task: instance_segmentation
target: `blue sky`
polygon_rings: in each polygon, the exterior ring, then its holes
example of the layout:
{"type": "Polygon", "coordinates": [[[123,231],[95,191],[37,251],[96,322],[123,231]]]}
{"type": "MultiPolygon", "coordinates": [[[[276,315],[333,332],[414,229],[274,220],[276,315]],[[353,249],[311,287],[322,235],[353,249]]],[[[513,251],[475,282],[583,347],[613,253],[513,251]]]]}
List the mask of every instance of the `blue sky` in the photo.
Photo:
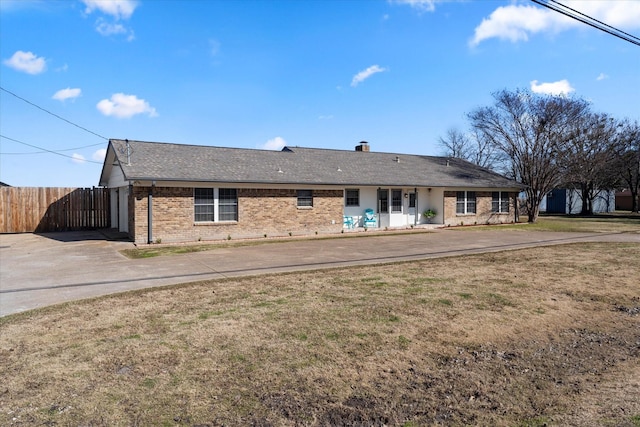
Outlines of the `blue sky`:
{"type": "MultiPolygon", "coordinates": [[[[593,109],[622,118],[640,119],[640,47],[577,22],[528,1],[348,0],[227,1],[187,0],[94,0],[22,1],[0,0],[0,135],[0,181],[15,186],[97,186],[107,141],[101,137],[230,147],[280,149],[283,145],[352,150],[360,140],[370,141],[372,151],[436,155],[442,154],[437,142],[450,127],[466,128],[465,113],[492,102],[492,91],[523,88],[554,94],[566,93],[592,101],[593,109]]],[[[568,1],[561,2],[634,35],[640,35],[640,0],[568,1]]]]}

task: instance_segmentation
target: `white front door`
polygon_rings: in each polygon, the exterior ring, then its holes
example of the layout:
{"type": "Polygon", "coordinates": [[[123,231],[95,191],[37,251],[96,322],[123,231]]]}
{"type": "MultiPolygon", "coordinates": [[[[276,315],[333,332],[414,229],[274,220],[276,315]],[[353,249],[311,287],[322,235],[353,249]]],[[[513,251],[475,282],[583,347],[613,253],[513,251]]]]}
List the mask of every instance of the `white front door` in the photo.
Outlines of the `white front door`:
{"type": "Polygon", "coordinates": [[[120,187],[118,193],[118,230],[121,232],[128,232],[128,201],[129,187],[120,187]]]}
{"type": "Polygon", "coordinates": [[[389,226],[394,227],[401,227],[406,225],[405,215],[403,211],[404,210],[403,193],[402,189],[390,189],[390,196],[389,213],[390,211],[389,220],[389,226]]]}
{"type": "Polygon", "coordinates": [[[407,197],[405,199],[406,225],[409,226],[416,224],[416,218],[417,212],[416,205],[417,201],[415,192],[412,191],[407,193],[407,197]]]}

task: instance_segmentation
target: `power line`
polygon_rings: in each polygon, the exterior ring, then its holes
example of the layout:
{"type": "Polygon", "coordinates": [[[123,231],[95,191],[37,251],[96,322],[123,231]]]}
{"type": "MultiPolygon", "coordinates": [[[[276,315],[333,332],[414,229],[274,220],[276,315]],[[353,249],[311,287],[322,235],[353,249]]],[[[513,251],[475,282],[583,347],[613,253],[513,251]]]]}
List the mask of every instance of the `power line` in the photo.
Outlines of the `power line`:
{"type": "MultiPolygon", "coordinates": [[[[4,135],[0,134],[0,138],[3,138],[20,144],[41,150],[41,152],[45,152],[53,154],[72,159],[78,161],[93,163],[102,165],[104,162],[99,162],[86,159],[80,159],[76,157],[67,155],[56,151],[50,150],[34,145],[30,144],[8,137],[4,135]]],[[[2,153],[5,154],[21,154],[19,153],[2,153]]],[[[24,154],[39,154],[37,153],[21,153],[24,154]]]]}
{"type": "Polygon", "coordinates": [[[43,111],[67,123],[72,125],[93,135],[108,141],[108,138],[101,135],[88,129],[62,117],[24,98],[23,98],[16,94],[0,86],[0,90],[1,90],[21,100],[26,103],[43,111]]]}
{"type": "Polygon", "coordinates": [[[636,45],[640,46],[640,38],[637,37],[589,16],[583,13],[562,4],[555,0],[547,0],[547,2],[540,0],[531,0],[532,2],[557,12],[583,23],[626,41],[636,45]]]}
{"type": "Polygon", "coordinates": [[[592,20],[613,30],[620,33],[637,40],[640,41],[640,38],[639,38],[614,27],[603,22],[597,19],[590,17],[587,15],[579,11],[568,6],[562,4],[555,0],[548,0],[551,2],[559,5],[560,6],[570,10],[588,19],[592,20]]]}
{"type": "MultiPolygon", "coordinates": [[[[96,143],[98,144],[94,144],[88,145],[72,148],[56,150],[52,150],[50,151],[60,152],[71,151],[98,146],[103,146],[103,143],[96,143]]],[[[37,154],[46,153],[49,151],[37,151],[37,152],[15,153],[0,153],[0,154],[7,155],[26,155],[37,154]]]]}

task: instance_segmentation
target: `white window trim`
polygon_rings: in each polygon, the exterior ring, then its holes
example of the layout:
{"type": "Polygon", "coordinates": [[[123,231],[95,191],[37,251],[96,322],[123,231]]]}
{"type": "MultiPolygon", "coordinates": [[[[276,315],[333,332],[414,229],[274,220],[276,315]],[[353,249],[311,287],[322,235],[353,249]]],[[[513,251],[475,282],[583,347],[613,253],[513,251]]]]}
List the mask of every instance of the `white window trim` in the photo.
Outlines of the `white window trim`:
{"type": "Polygon", "coordinates": [[[458,196],[456,191],[456,215],[460,216],[465,215],[476,215],[477,213],[477,193],[474,191],[469,191],[465,190],[463,191],[458,191],[464,193],[464,212],[460,213],[459,213],[457,208],[458,206],[458,196]],[[469,200],[468,193],[469,193],[472,192],[475,194],[474,201],[475,199],[475,208],[476,212],[470,212],[468,208],[469,208],[469,200]]]}
{"type": "Polygon", "coordinates": [[[389,206],[391,214],[392,213],[398,214],[399,213],[403,213],[404,208],[403,197],[403,193],[402,189],[401,189],[393,188],[395,189],[391,189],[391,196],[389,206]],[[398,194],[399,191],[400,196],[399,203],[398,205],[394,205],[394,194],[398,194]]]}
{"type": "Polygon", "coordinates": [[[296,191],[296,205],[297,209],[304,209],[302,210],[309,209],[313,209],[314,207],[314,191],[309,189],[301,189],[296,191]],[[311,205],[300,205],[300,201],[301,199],[300,195],[300,191],[309,191],[310,193],[310,197],[311,205]]]}
{"type": "MultiPolygon", "coordinates": [[[[196,187],[193,191],[194,202],[193,206],[194,218],[194,224],[202,224],[225,223],[238,223],[237,219],[235,220],[225,220],[221,221],[219,218],[219,188],[213,188],[213,221],[199,221],[195,219],[195,197],[196,187]]],[[[238,206],[238,194],[236,188],[236,209],[238,206]]],[[[211,187],[202,187],[207,189],[211,189],[211,187]]],[[[239,214],[236,212],[236,216],[239,214]]]]}
{"type": "Polygon", "coordinates": [[[344,203],[345,207],[359,207],[360,205],[360,189],[356,188],[346,188],[344,193],[345,197],[344,203]],[[358,194],[358,203],[354,205],[347,204],[348,197],[347,194],[350,191],[356,191],[358,194]]]}
{"type": "Polygon", "coordinates": [[[492,194],[492,213],[501,214],[508,214],[509,212],[509,206],[510,202],[509,198],[509,194],[508,192],[500,191],[496,191],[498,194],[498,210],[494,210],[493,207],[493,191],[492,194]],[[503,210],[503,203],[507,202],[507,211],[503,210]]]}

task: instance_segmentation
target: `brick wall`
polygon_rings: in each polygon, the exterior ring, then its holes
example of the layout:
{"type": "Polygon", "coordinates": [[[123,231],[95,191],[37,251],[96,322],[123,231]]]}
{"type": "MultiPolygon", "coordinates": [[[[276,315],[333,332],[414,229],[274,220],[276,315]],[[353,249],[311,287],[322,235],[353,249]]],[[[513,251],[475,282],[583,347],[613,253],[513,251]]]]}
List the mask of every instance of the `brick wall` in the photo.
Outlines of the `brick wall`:
{"type": "Polygon", "coordinates": [[[509,223],[514,222],[515,216],[515,201],[518,193],[508,193],[509,201],[509,213],[494,213],[491,211],[492,205],[492,192],[488,191],[476,191],[476,214],[456,214],[456,204],[457,196],[456,191],[444,191],[444,224],[453,226],[458,225],[492,224],[509,223]]]}
{"type": "MultiPolygon", "coordinates": [[[[193,188],[155,187],[153,193],[153,242],[182,242],[236,238],[275,236],[340,232],[342,228],[343,196],[342,190],[313,190],[313,208],[297,208],[297,191],[288,189],[238,189],[238,222],[195,223],[193,188]]],[[[130,223],[130,233],[133,240],[138,243],[146,243],[148,239],[148,187],[134,187],[130,203],[134,205],[130,210],[133,224],[130,223]]]]}

